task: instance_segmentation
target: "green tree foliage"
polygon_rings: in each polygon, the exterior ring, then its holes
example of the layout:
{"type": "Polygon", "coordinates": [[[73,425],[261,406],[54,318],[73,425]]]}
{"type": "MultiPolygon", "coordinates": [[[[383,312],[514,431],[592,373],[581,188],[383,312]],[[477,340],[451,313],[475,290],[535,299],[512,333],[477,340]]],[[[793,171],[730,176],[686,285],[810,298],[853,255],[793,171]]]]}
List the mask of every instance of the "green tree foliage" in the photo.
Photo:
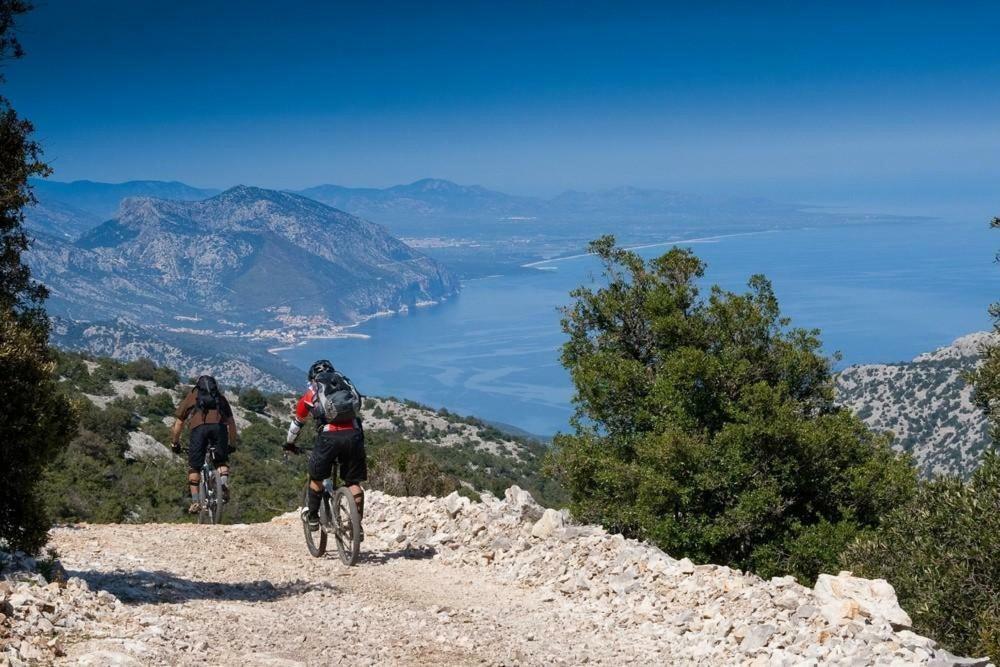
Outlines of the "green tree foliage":
{"type": "Polygon", "coordinates": [[[1000,455],[991,451],[986,453],[982,464],[968,483],[950,476],[923,483],[913,500],[888,516],[877,534],[852,545],[844,555],[845,565],[862,576],[885,578],[894,586],[901,603],[911,614],[916,632],[933,637],[952,650],[965,654],[1000,656],[1000,490],[1000,455]]]}
{"type": "Polygon", "coordinates": [[[44,510],[37,482],[44,467],[74,435],[77,419],[72,406],[61,393],[51,379],[50,372],[52,367],[45,341],[35,328],[26,328],[9,310],[0,308],[0,398],[3,414],[0,420],[0,490],[0,542],[14,548],[35,552],[45,543],[49,522],[44,510]]]}
{"type": "Polygon", "coordinates": [[[260,413],[264,412],[268,405],[267,397],[258,389],[254,387],[250,387],[245,389],[239,393],[239,404],[243,407],[250,411],[260,413]]]}
{"type": "Polygon", "coordinates": [[[575,433],[556,437],[550,468],[570,494],[575,516],[657,544],[673,555],[754,570],[764,576],[791,573],[808,582],[821,570],[835,568],[841,549],[862,530],[877,526],[884,512],[906,501],[914,492],[915,472],[909,462],[893,453],[886,438],[872,434],[856,417],[834,405],[830,361],[821,355],[818,332],[788,327],[769,282],[761,275],[750,278],[747,293],[734,294],[713,286],[707,300],[700,297],[696,281],[703,276],[704,265],[691,251],[675,249],[649,263],[604,237],[590,246],[603,263],[606,284],[595,291],[584,286],[573,292],[575,303],[564,312],[563,329],[569,335],[561,356],[576,386],[575,433]]]}

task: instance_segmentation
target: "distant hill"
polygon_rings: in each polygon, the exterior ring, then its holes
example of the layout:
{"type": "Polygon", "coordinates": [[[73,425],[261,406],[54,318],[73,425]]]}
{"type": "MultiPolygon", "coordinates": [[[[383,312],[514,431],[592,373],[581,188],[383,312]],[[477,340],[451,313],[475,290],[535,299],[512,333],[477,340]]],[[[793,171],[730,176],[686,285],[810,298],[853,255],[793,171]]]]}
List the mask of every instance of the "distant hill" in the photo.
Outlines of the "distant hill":
{"type": "Polygon", "coordinates": [[[322,185],[302,190],[298,193],[363,217],[383,222],[409,221],[415,218],[434,217],[484,219],[495,219],[512,216],[536,216],[545,205],[543,201],[534,198],[513,196],[474,185],[466,186],[440,179],[423,179],[410,184],[395,186],[383,189],[365,188],[350,188],[334,185],[322,185]]]}
{"type": "Polygon", "coordinates": [[[977,467],[983,450],[990,444],[985,416],[972,402],[972,388],[962,379],[965,373],[975,368],[980,359],[980,346],[992,336],[984,332],[967,335],[942,348],[920,355],[910,362],[851,366],[837,376],[838,401],[854,410],[871,428],[895,433],[895,447],[912,454],[924,474],[950,473],[967,476],[977,467]]]}
{"type": "Polygon", "coordinates": [[[220,190],[199,188],[175,181],[138,180],[119,183],[107,183],[84,180],[65,182],[37,179],[32,179],[30,183],[40,203],[49,206],[63,204],[87,213],[103,221],[115,216],[122,200],[132,197],[152,197],[156,198],[189,201],[204,199],[218,194],[220,190]]]}
{"type": "Polygon", "coordinates": [[[103,219],[91,213],[62,202],[50,199],[25,209],[26,228],[33,235],[51,235],[66,240],[74,240],[84,233],[100,224],[103,219]]]}
{"type": "Polygon", "coordinates": [[[738,213],[748,215],[796,213],[798,207],[756,198],[711,197],[627,186],[594,192],[569,191],[549,199],[533,197],[514,196],[473,185],[460,185],[443,179],[423,179],[413,183],[381,189],[369,188],[350,188],[334,185],[321,185],[298,191],[302,195],[315,199],[352,213],[385,223],[406,222],[428,217],[479,220],[519,220],[539,218],[554,221],[570,218],[588,220],[659,218],[675,216],[716,215],[738,213]]]}
{"type": "Polygon", "coordinates": [[[391,236],[384,228],[302,196],[240,185],[204,201],[188,202],[141,197],[123,200],[118,216],[89,231],[73,243],[50,234],[38,234],[27,258],[34,276],[52,291],[46,309],[66,323],[60,344],[116,356],[127,356],[122,340],[142,341],[144,330],[162,353],[147,352],[156,359],[186,369],[220,353],[245,360],[267,376],[281,375],[252,361],[270,345],[287,345],[311,336],[336,334],[342,326],[373,315],[448,297],[458,289],[457,280],[441,265],[391,236]]]}

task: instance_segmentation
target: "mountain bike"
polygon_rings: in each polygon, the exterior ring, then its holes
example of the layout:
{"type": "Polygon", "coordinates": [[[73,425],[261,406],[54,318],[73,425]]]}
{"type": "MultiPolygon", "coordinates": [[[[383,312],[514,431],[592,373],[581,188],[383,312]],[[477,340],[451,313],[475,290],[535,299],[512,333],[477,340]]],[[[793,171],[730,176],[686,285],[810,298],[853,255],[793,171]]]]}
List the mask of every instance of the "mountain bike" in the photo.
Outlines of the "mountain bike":
{"type": "MultiPolygon", "coordinates": [[[[319,530],[315,532],[311,531],[308,524],[309,481],[307,480],[303,494],[301,517],[307,548],[312,556],[321,557],[326,553],[329,534],[334,537],[339,557],[345,565],[352,566],[356,563],[360,553],[361,531],[361,518],[354,496],[346,486],[334,487],[332,480],[328,479],[323,482],[323,491],[319,511],[319,530]]],[[[310,451],[303,447],[301,451],[310,451]]]]}
{"type": "Polygon", "coordinates": [[[216,469],[215,460],[215,448],[214,444],[209,444],[206,453],[204,462],[201,469],[201,479],[199,485],[199,498],[200,510],[198,514],[198,524],[216,524],[220,522],[223,504],[223,490],[221,478],[216,469]]]}

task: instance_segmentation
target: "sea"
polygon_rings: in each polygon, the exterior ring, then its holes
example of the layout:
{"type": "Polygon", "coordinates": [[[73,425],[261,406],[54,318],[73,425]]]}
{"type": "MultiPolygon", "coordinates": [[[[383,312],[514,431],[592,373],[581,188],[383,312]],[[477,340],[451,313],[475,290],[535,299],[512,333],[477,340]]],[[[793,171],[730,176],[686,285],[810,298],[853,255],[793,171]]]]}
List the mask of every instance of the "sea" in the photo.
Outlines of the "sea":
{"type": "MultiPolygon", "coordinates": [[[[770,278],[783,311],[795,326],[820,329],[825,352],[841,354],[837,367],[862,363],[903,361],[991,325],[986,307],[998,298],[1000,271],[994,260],[1000,235],[982,222],[948,222],[930,219],[843,225],[663,241],[636,249],[645,258],[655,257],[675,245],[691,248],[708,264],[703,287],[716,284],[733,291],[743,290],[750,275],[760,273],[770,278]]],[[[564,258],[542,261],[512,273],[464,282],[460,294],[438,305],[412,309],[404,314],[374,318],[350,330],[364,337],[312,340],[280,353],[285,359],[304,369],[315,359],[328,358],[351,378],[364,394],[397,397],[515,427],[544,437],[569,430],[574,388],[558,357],[566,337],[560,327],[561,309],[571,303],[570,291],[579,285],[601,285],[600,265],[592,255],[572,254],[564,258]]]]}

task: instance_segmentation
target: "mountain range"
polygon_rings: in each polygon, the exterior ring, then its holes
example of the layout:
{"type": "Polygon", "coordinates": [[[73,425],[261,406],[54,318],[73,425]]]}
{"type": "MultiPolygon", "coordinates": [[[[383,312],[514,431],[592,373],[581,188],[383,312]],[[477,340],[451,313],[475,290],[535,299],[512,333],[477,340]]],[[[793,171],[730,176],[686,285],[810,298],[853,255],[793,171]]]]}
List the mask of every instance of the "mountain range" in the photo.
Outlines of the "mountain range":
{"type": "MultiPolygon", "coordinates": [[[[475,185],[461,185],[444,179],[426,178],[408,184],[382,188],[356,188],[327,184],[301,189],[293,192],[358,216],[385,224],[411,226],[430,221],[439,224],[455,221],[523,222],[538,219],[555,222],[571,219],[576,222],[661,219],[680,220],[702,217],[727,218],[737,215],[753,218],[805,215],[799,206],[748,197],[715,197],[625,186],[594,192],[568,191],[551,198],[512,195],[475,185]]],[[[86,181],[62,182],[35,179],[32,183],[41,208],[67,206],[103,220],[114,216],[121,201],[129,197],[144,196],[175,200],[200,200],[218,194],[218,190],[198,188],[177,182],[135,181],[115,184],[86,181]]]]}
{"type": "Polygon", "coordinates": [[[407,246],[379,226],[299,195],[239,185],[202,201],[181,201],[139,197],[127,198],[119,204],[117,216],[70,240],[55,233],[37,231],[28,258],[33,275],[50,289],[47,311],[60,320],[60,343],[123,357],[121,337],[136,343],[146,335],[155,346],[153,358],[185,368],[192,366],[168,350],[191,350],[191,336],[207,341],[193,358],[212,358],[217,354],[243,355],[258,371],[267,372],[255,359],[266,353],[266,345],[289,344],[309,337],[337,335],[344,325],[372,316],[446,298],[459,288],[454,276],[434,260],[407,246]]]}

